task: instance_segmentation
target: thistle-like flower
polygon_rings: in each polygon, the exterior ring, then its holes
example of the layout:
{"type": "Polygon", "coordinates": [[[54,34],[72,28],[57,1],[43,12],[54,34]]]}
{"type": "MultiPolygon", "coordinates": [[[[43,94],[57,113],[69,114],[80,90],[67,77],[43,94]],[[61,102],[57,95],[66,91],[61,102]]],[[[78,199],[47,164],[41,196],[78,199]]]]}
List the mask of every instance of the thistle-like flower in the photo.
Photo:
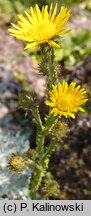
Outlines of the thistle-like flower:
{"type": "Polygon", "coordinates": [[[87,100],[84,96],[86,92],[84,88],[80,89],[80,85],[79,85],[76,87],[75,88],[76,84],[77,83],[73,82],[68,86],[68,83],[65,81],[61,82],[63,83],[58,83],[58,85],[57,87],[53,85],[52,86],[53,89],[49,92],[50,98],[51,101],[47,101],[46,104],[51,107],[52,107],[51,111],[50,111],[54,116],[61,115],[65,116],[66,118],[70,116],[73,118],[75,118],[75,113],[78,111],[84,112],[85,111],[82,107],[81,109],[81,105],[85,103],[88,99],[87,100]]]}
{"type": "Polygon", "coordinates": [[[65,30],[64,27],[68,20],[70,16],[70,11],[67,11],[67,8],[63,6],[60,9],[59,13],[57,13],[57,4],[56,2],[54,9],[52,4],[51,4],[48,12],[48,5],[44,6],[42,6],[42,10],[40,10],[37,4],[36,4],[34,8],[32,7],[30,7],[30,15],[29,13],[25,11],[26,18],[21,14],[18,15],[19,21],[18,20],[18,25],[16,25],[12,23],[12,26],[16,29],[13,29],[9,28],[9,32],[12,33],[10,34],[20,40],[23,40],[28,42],[28,45],[24,48],[27,49],[44,43],[48,43],[48,44],[53,47],[60,48],[60,45],[55,42],[55,40],[56,36],[63,35],[71,30],[72,29],[65,30]]]}
{"type": "Polygon", "coordinates": [[[28,156],[28,152],[27,154],[22,154],[22,155],[18,153],[13,154],[15,153],[11,154],[10,158],[9,159],[9,164],[8,165],[9,169],[17,173],[21,173],[26,169],[31,167],[32,170],[33,166],[35,166],[35,164],[33,160],[27,157],[28,156]]]}
{"type": "Polygon", "coordinates": [[[8,167],[15,172],[19,173],[23,172],[26,167],[26,158],[24,156],[17,153],[16,154],[12,154],[10,158],[9,159],[9,163],[8,167]]]}

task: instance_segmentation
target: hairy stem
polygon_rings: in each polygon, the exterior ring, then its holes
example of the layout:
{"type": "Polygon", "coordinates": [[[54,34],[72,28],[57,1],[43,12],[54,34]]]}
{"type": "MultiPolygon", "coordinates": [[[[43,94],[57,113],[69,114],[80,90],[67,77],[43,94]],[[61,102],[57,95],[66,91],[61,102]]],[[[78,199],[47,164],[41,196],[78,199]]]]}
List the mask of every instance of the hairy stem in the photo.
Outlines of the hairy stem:
{"type": "MultiPolygon", "coordinates": [[[[49,158],[54,148],[55,144],[53,141],[47,148],[44,145],[46,136],[48,135],[52,127],[55,123],[57,119],[57,118],[49,114],[45,119],[45,122],[43,126],[41,119],[41,118],[38,111],[38,106],[37,109],[36,109],[32,112],[35,118],[36,123],[37,127],[36,142],[36,148],[38,157],[36,162],[36,166],[33,171],[31,177],[29,187],[30,191],[30,195],[31,199],[36,199],[36,194],[38,190],[41,183],[42,179],[45,174],[47,167],[48,169],[49,158]]],[[[48,44],[45,44],[41,45],[41,51],[42,57],[40,65],[40,73],[44,74],[43,75],[48,77],[47,84],[47,88],[48,90],[51,89],[51,85],[56,83],[57,79],[57,75],[54,64],[54,57],[53,48],[47,45],[48,44]]]]}
{"type": "Polygon", "coordinates": [[[46,119],[45,122],[44,127],[43,125],[41,129],[40,127],[38,128],[37,126],[37,132],[36,141],[37,147],[38,159],[37,164],[33,171],[30,181],[29,187],[30,191],[30,195],[31,199],[36,199],[36,193],[38,190],[41,183],[42,179],[45,174],[47,167],[48,169],[49,158],[51,154],[52,153],[55,146],[55,142],[54,141],[50,143],[48,147],[47,146],[47,150],[44,146],[45,138],[46,136],[49,132],[49,130],[56,121],[56,118],[52,116],[49,115],[46,119]]]}
{"type": "Polygon", "coordinates": [[[42,56],[41,54],[42,57],[40,65],[40,73],[44,74],[43,75],[48,77],[48,80],[47,85],[48,89],[50,89],[52,84],[56,84],[55,83],[57,80],[57,74],[55,69],[54,60],[54,53],[53,48],[48,46],[47,44],[43,44],[42,46],[41,44],[41,52],[42,56]]]}

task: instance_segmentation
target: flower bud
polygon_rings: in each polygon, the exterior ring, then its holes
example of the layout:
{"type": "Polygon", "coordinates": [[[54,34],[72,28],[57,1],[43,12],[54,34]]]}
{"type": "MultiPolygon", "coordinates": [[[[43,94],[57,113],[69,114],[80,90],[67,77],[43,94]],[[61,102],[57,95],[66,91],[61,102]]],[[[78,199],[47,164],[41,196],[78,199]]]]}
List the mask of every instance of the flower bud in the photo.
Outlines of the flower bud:
{"type": "Polygon", "coordinates": [[[54,180],[50,179],[51,180],[46,180],[44,183],[44,185],[42,189],[42,194],[45,199],[54,196],[52,197],[57,197],[60,193],[60,191],[58,183],[54,180]]]}
{"type": "Polygon", "coordinates": [[[15,171],[13,172],[21,173],[27,168],[26,157],[23,155],[21,155],[17,153],[16,154],[12,154],[10,158],[9,159],[9,166],[10,170],[15,171]]]}
{"type": "Polygon", "coordinates": [[[52,129],[52,136],[54,136],[59,142],[60,140],[61,139],[67,136],[67,134],[69,131],[68,125],[66,123],[59,121],[54,125],[54,127],[52,129]]]}

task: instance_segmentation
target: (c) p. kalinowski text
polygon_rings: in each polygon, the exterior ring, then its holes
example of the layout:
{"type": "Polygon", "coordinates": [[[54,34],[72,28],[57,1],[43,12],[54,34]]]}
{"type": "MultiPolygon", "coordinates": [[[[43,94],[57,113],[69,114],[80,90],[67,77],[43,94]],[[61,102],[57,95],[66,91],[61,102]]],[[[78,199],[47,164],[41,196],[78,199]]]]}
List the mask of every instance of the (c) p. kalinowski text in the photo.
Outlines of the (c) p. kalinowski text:
{"type": "Polygon", "coordinates": [[[32,211],[48,211],[46,212],[51,211],[79,211],[77,212],[82,211],[83,211],[83,203],[79,204],[75,203],[76,204],[69,205],[63,204],[65,205],[58,205],[60,204],[57,205],[48,203],[42,204],[38,203],[34,204],[36,203],[32,203],[32,211]]]}

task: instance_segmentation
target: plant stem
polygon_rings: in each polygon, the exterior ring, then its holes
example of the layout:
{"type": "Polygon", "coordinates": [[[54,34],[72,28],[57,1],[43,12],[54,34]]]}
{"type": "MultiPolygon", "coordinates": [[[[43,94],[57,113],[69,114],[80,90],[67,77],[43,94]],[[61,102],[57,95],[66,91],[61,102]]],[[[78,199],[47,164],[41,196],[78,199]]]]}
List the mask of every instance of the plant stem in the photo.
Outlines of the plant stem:
{"type": "Polygon", "coordinates": [[[39,169],[40,168],[35,168],[33,171],[30,181],[29,187],[30,191],[30,196],[32,200],[36,199],[36,192],[37,192],[41,182],[43,175],[43,170],[39,169]]]}
{"type": "MultiPolygon", "coordinates": [[[[47,147],[47,151],[46,148],[44,146],[46,134],[47,136],[50,131],[55,122],[56,122],[57,118],[49,114],[45,119],[45,122],[43,126],[38,110],[38,106],[37,109],[36,109],[32,112],[35,118],[36,123],[37,127],[36,142],[36,149],[38,156],[37,163],[36,161],[36,166],[33,171],[31,177],[29,186],[30,194],[31,199],[36,199],[36,193],[38,190],[41,183],[42,179],[45,174],[47,167],[48,169],[49,158],[54,148],[55,144],[55,142],[53,142],[47,147]]],[[[41,51],[42,57],[40,65],[40,73],[44,74],[43,75],[48,77],[47,86],[47,90],[51,89],[51,85],[56,83],[57,79],[57,74],[55,70],[54,61],[54,55],[53,48],[47,45],[48,44],[45,44],[41,45],[41,51]]]]}
{"type": "Polygon", "coordinates": [[[37,133],[36,140],[37,148],[38,158],[37,165],[34,169],[31,177],[29,187],[30,191],[30,195],[31,199],[35,199],[36,197],[36,193],[38,190],[41,183],[42,179],[45,174],[47,167],[48,169],[49,158],[54,148],[55,144],[55,142],[50,142],[52,143],[48,146],[47,151],[44,147],[45,138],[46,136],[49,132],[49,130],[55,122],[57,118],[54,117],[49,115],[49,117],[48,115],[45,121],[45,125],[41,127],[43,128],[37,127],[37,133]]]}
{"type": "Polygon", "coordinates": [[[45,152],[43,159],[44,161],[48,158],[49,160],[49,156],[50,157],[52,153],[55,148],[56,142],[55,144],[55,140],[56,139],[52,140],[47,149],[45,152]]]}
{"type": "Polygon", "coordinates": [[[48,77],[48,80],[47,85],[48,89],[50,89],[52,84],[56,84],[55,83],[57,80],[57,75],[54,64],[54,53],[53,48],[48,46],[47,44],[43,44],[42,46],[41,44],[41,55],[42,57],[40,65],[40,73],[44,74],[43,75],[48,77]]]}
{"type": "Polygon", "coordinates": [[[43,132],[44,131],[39,131],[37,128],[36,142],[37,148],[37,152],[39,157],[39,161],[41,161],[42,158],[44,153],[44,148],[45,136],[43,132]]]}

